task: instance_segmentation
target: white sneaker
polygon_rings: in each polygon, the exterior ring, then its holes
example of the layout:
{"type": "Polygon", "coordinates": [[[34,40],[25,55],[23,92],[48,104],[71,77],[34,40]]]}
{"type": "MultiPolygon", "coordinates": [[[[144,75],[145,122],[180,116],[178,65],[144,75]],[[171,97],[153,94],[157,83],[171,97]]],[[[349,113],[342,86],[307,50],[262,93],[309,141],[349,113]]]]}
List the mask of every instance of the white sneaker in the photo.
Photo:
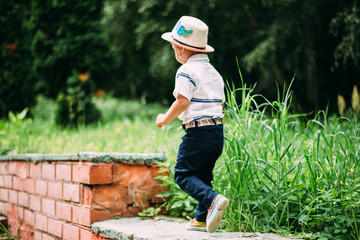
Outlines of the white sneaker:
{"type": "Polygon", "coordinates": [[[206,220],[206,231],[210,233],[215,232],[220,225],[222,219],[227,207],[228,207],[229,201],[228,199],[220,194],[214,198],[214,199],[209,209],[208,208],[208,212],[206,220]]]}

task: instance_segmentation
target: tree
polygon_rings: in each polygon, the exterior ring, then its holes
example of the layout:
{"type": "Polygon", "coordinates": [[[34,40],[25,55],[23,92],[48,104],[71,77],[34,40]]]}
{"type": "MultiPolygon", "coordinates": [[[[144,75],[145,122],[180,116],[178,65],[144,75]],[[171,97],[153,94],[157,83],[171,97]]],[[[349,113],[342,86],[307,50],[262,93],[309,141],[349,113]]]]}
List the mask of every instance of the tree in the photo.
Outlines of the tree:
{"type": "Polygon", "coordinates": [[[60,100],[60,107],[58,115],[58,122],[63,124],[68,123],[74,124],[83,123],[98,119],[98,112],[91,103],[91,97],[97,88],[105,86],[111,82],[111,76],[113,69],[113,56],[108,44],[107,38],[103,31],[101,23],[101,15],[103,4],[103,0],[70,2],[66,1],[43,1],[37,0],[32,2],[31,20],[28,26],[33,35],[31,50],[34,56],[34,61],[33,66],[37,77],[43,88],[42,92],[49,97],[56,98],[60,92],[63,96],[60,100]]]}
{"type": "Polygon", "coordinates": [[[38,91],[39,87],[32,71],[32,57],[30,48],[31,42],[31,37],[27,30],[27,21],[30,17],[30,1],[20,0],[15,2],[9,1],[0,1],[0,50],[1,48],[0,57],[0,118],[7,117],[9,111],[20,112],[27,107],[29,107],[35,104],[35,96],[38,91]]]}
{"type": "Polygon", "coordinates": [[[107,0],[105,20],[107,32],[121,59],[118,62],[118,76],[122,77],[118,84],[121,94],[133,97],[141,97],[144,93],[149,99],[157,100],[165,97],[170,100],[173,83],[173,75],[177,67],[171,48],[162,42],[160,35],[166,31],[170,31],[181,15],[191,15],[201,19],[209,25],[209,44],[215,47],[215,53],[209,55],[213,63],[226,80],[239,82],[238,70],[236,64],[236,57],[246,81],[252,84],[258,83],[256,89],[269,99],[276,98],[275,81],[281,86],[290,83],[294,76],[294,101],[298,107],[299,111],[306,112],[325,108],[330,102],[330,109],[335,112],[336,104],[336,97],[339,92],[346,92],[359,82],[359,69],[353,64],[344,69],[340,62],[354,63],[359,62],[359,45],[358,41],[359,31],[358,22],[359,14],[357,1],[312,1],[286,0],[222,1],[218,0],[204,1],[180,1],[170,0],[165,2],[157,0],[142,1],[132,0],[123,0],[117,1],[107,0]]]}

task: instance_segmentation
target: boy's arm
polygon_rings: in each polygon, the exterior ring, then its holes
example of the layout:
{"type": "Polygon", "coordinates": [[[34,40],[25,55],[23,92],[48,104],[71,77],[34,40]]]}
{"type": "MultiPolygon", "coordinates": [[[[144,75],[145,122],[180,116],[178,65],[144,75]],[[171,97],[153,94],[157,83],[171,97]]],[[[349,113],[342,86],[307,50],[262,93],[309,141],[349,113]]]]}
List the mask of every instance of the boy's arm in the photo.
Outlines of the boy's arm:
{"type": "Polygon", "coordinates": [[[156,125],[157,127],[161,127],[167,124],[177,118],[181,113],[185,111],[189,104],[189,100],[187,98],[180,94],[179,93],[176,99],[172,105],[166,113],[167,114],[159,114],[157,117],[156,121],[156,125]]]}

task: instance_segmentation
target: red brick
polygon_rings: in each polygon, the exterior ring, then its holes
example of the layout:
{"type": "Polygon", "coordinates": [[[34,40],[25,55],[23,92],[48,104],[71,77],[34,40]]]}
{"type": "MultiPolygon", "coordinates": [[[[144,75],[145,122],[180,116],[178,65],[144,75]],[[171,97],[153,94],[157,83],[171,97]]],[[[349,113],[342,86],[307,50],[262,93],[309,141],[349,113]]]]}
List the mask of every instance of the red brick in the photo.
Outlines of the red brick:
{"type": "Polygon", "coordinates": [[[29,206],[29,197],[28,193],[24,192],[19,192],[18,195],[18,204],[21,206],[28,208],[29,206]]]}
{"type": "Polygon", "coordinates": [[[66,240],[79,240],[80,234],[79,228],[70,224],[63,223],[63,239],[66,240]]]}
{"type": "Polygon", "coordinates": [[[35,224],[35,216],[34,212],[33,212],[29,210],[25,209],[24,212],[24,220],[26,224],[34,226],[35,224]]]}
{"type": "Polygon", "coordinates": [[[91,208],[98,209],[105,209],[103,208],[111,209],[115,212],[123,212],[126,208],[128,203],[134,203],[129,201],[129,197],[127,193],[127,186],[123,184],[124,185],[117,185],[111,184],[113,185],[97,185],[93,186],[89,197],[91,201],[87,200],[90,204],[91,208]]]}
{"type": "Polygon", "coordinates": [[[103,220],[110,219],[112,215],[111,211],[106,209],[101,210],[95,209],[91,209],[78,206],[73,206],[72,210],[73,214],[72,218],[72,222],[77,223],[84,226],[90,227],[92,223],[97,222],[103,220]]]}
{"type": "MultiPolygon", "coordinates": [[[[113,169],[113,185],[120,190],[122,186],[126,186],[125,192],[120,195],[126,194],[128,198],[128,203],[132,203],[134,207],[140,208],[145,207],[152,199],[152,195],[153,187],[160,184],[153,179],[153,169],[143,165],[139,164],[116,164],[113,169]]],[[[94,194],[93,200],[96,202],[99,202],[99,200],[95,200],[99,194],[94,194]]]]}
{"type": "Polygon", "coordinates": [[[30,165],[30,177],[33,179],[40,179],[41,177],[41,163],[35,163],[31,162],[30,165]]]}
{"type": "Polygon", "coordinates": [[[0,201],[0,215],[6,215],[7,213],[7,203],[3,202],[0,201]]]}
{"type": "Polygon", "coordinates": [[[151,203],[163,203],[164,201],[161,197],[157,197],[157,195],[163,192],[168,191],[169,191],[169,187],[167,186],[162,186],[159,184],[160,185],[156,185],[152,187],[151,192],[151,203]]]}
{"type": "Polygon", "coordinates": [[[70,222],[72,221],[72,205],[65,203],[56,201],[56,217],[60,219],[66,220],[70,222]]]}
{"type": "Polygon", "coordinates": [[[60,221],[50,218],[48,218],[48,232],[60,238],[62,237],[63,227],[63,223],[60,221]]]}
{"type": "Polygon", "coordinates": [[[92,185],[105,184],[111,184],[112,182],[112,168],[113,164],[91,164],[89,165],[83,165],[80,170],[80,182],[86,184],[92,185]]]}
{"type": "Polygon", "coordinates": [[[35,231],[34,234],[34,240],[42,240],[42,233],[38,231],[35,231]]]}
{"type": "Polygon", "coordinates": [[[10,189],[14,188],[13,187],[13,183],[12,178],[14,177],[10,176],[3,176],[4,183],[4,187],[10,189]]]}
{"type": "Polygon", "coordinates": [[[30,195],[29,198],[29,209],[40,212],[41,210],[41,198],[33,195],[30,195]]]}
{"type": "Polygon", "coordinates": [[[27,178],[29,174],[29,166],[27,162],[25,161],[12,161],[8,163],[10,164],[9,165],[8,170],[9,174],[15,175],[23,179],[27,178]]]}
{"type": "Polygon", "coordinates": [[[16,175],[17,171],[17,166],[15,161],[10,161],[8,167],[8,172],[9,174],[16,175]]]}
{"type": "Polygon", "coordinates": [[[11,205],[9,206],[8,204],[8,217],[12,216],[16,218],[17,219],[23,219],[24,217],[24,208],[16,206],[16,205],[11,206],[11,205]]]}
{"type": "Polygon", "coordinates": [[[9,194],[8,192],[9,196],[8,199],[9,203],[17,204],[18,202],[18,192],[13,190],[9,190],[9,194]]]}
{"type": "Polygon", "coordinates": [[[37,229],[47,232],[47,217],[39,213],[36,213],[35,216],[35,225],[37,229]]]}
{"type": "Polygon", "coordinates": [[[54,216],[55,216],[55,201],[53,200],[48,199],[44,198],[42,200],[42,212],[47,215],[54,216]]]}
{"type": "Polygon", "coordinates": [[[0,200],[6,202],[8,201],[8,189],[4,189],[0,188],[0,200]]]}
{"type": "Polygon", "coordinates": [[[72,166],[72,181],[75,182],[80,182],[80,170],[82,166],[82,163],[80,162],[75,162],[77,163],[73,163],[72,166]]]}
{"type": "Polygon", "coordinates": [[[7,215],[8,213],[8,203],[6,202],[0,202],[0,215],[7,215]]]}
{"type": "Polygon", "coordinates": [[[56,167],[56,178],[57,180],[72,181],[72,168],[70,164],[57,164],[56,167]]]}
{"type": "Polygon", "coordinates": [[[62,199],[63,195],[63,189],[62,182],[48,182],[48,196],[59,199],[62,199]]]}
{"type": "Polygon", "coordinates": [[[0,173],[4,174],[7,173],[8,173],[9,162],[0,162],[0,173]]]}
{"type": "Polygon", "coordinates": [[[25,180],[24,183],[24,190],[27,192],[32,194],[35,193],[35,181],[32,179],[29,178],[25,180]]]}
{"type": "Polygon", "coordinates": [[[90,229],[81,229],[80,227],[80,240],[91,240],[92,236],[92,231],[91,233],[90,229]]]}
{"type": "Polygon", "coordinates": [[[5,183],[4,176],[2,175],[0,175],[0,187],[5,187],[5,183]]]}
{"type": "Polygon", "coordinates": [[[44,233],[42,235],[42,240],[57,240],[55,238],[48,235],[44,233]]]}
{"type": "Polygon", "coordinates": [[[51,180],[55,180],[55,162],[49,163],[44,163],[43,161],[42,166],[42,178],[45,179],[51,180]]]}
{"type": "Polygon", "coordinates": [[[82,188],[82,204],[84,205],[91,206],[92,204],[92,188],[89,186],[85,186],[85,184],[82,188]]]}
{"type": "Polygon", "coordinates": [[[79,184],[65,183],[63,185],[63,199],[69,201],[76,202],[76,203],[80,202],[80,186],[79,184]]]}
{"type": "Polygon", "coordinates": [[[32,227],[32,226],[26,224],[22,224],[20,228],[20,239],[23,240],[33,240],[33,237],[34,231],[32,227]]]}
{"type": "Polygon", "coordinates": [[[18,177],[13,177],[13,189],[21,191],[25,190],[24,189],[24,180],[18,177]]]}
{"type": "Polygon", "coordinates": [[[29,164],[27,162],[23,161],[17,161],[16,164],[16,174],[19,178],[24,179],[26,179],[29,175],[29,164]]]}
{"type": "Polygon", "coordinates": [[[72,222],[75,223],[90,227],[91,226],[90,215],[90,209],[88,208],[84,208],[80,206],[73,206],[72,209],[72,222]]]}
{"type": "Polygon", "coordinates": [[[35,193],[45,196],[47,193],[47,181],[43,180],[36,180],[35,183],[35,193]]]}

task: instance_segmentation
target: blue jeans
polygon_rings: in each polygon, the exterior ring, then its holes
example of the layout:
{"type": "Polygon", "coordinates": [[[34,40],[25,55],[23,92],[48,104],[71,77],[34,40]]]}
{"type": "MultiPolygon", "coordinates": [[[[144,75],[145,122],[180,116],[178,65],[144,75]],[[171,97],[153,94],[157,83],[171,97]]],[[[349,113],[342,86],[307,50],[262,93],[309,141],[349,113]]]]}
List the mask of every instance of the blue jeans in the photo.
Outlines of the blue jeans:
{"type": "Polygon", "coordinates": [[[213,179],[213,171],[216,161],[220,156],[222,152],[224,139],[223,132],[223,126],[221,123],[220,125],[189,128],[185,130],[187,134],[182,138],[182,142],[180,145],[177,160],[175,167],[175,174],[174,179],[181,189],[198,201],[198,204],[195,213],[195,217],[197,221],[204,222],[206,221],[207,211],[213,200],[218,194],[213,190],[211,182],[213,179]]]}

